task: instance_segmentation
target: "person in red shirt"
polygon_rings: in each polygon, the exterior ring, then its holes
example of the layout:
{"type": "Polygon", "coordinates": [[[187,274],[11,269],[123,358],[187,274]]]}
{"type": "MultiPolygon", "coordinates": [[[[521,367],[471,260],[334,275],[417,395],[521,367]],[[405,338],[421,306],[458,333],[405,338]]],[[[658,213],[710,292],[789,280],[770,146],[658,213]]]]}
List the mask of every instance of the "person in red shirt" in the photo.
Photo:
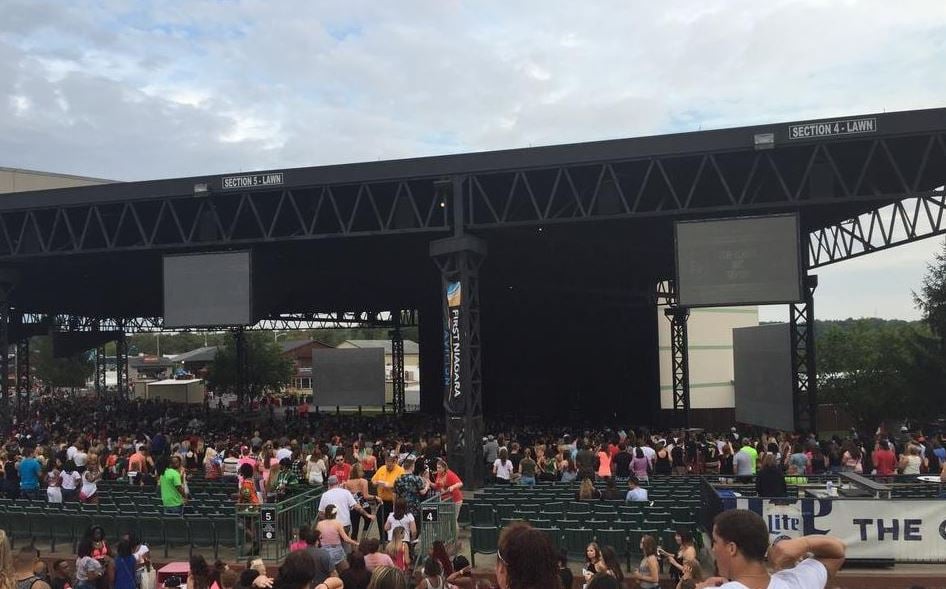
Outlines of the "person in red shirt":
{"type": "Polygon", "coordinates": [[[434,482],[434,488],[441,493],[442,498],[452,500],[455,504],[455,514],[458,519],[463,500],[463,492],[462,494],[463,483],[456,473],[450,469],[446,461],[442,459],[438,459],[436,465],[436,472],[434,482]]]}
{"type": "Polygon", "coordinates": [[[334,464],[330,470],[330,476],[336,476],[340,484],[350,479],[352,465],[345,463],[344,458],[340,455],[335,457],[334,464]]]}
{"type": "Polygon", "coordinates": [[[884,439],[878,441],[872,456],[872,460],[878,476],[891,476],[896,474],[897,462],[895,454],[890,448],[889,442],[884,439]]]}

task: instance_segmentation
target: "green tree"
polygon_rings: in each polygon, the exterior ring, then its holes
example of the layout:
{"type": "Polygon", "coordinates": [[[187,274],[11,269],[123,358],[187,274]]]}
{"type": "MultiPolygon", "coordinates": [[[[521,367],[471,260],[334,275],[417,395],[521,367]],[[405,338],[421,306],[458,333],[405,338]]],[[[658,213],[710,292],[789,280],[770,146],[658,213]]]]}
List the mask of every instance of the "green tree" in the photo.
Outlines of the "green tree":
{"type": "MultiPolygon", "coordinates": [[[[245,372],[247,396],[251,399],[257,398],[266,393],[278,393],[290,383],[294,373],[294,366],[291,359],[282,355],[280,347],[273,339],[272,334],[265,332],[245,332],[246,366],[245,372]]],[[[235,336],[229,335],[219,349],[208,375],[208,384],[221,393],[236,393],[237,377],[237,359],[235,336]]]]}
{"type": "Polygon", "coordinates": [[[923,279],[919,293],[913,292],[914,303],[923,314],[923,319],[935,335],[939,337],[941,343],[946,335],[946,243],[944,243],[943,250],[936,254],[933,262],[927,264],[927,271],[923,279]]]}
{"type": "Polygon", "coordinates": [[[47,385],[53,387],[83,387],[94,372],[94,362],[87,353],[82,353],[66,358],[53,358],[51,337],[45,336],[32,338],[30,342],[33,353],[31,359],[33,367],[34,376],[47,385]]]}

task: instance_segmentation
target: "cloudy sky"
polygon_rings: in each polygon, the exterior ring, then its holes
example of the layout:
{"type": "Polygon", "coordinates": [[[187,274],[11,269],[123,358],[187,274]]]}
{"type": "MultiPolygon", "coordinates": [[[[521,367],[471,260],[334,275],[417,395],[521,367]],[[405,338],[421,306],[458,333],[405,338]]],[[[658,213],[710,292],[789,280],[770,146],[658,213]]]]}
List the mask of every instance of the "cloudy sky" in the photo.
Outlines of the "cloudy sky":
{"type": "MultiPolygon", "coordinates": [[[[946,1],[843,0],[703,0],[699,2],[609,1],[284,1],[0,0],[0,165],[128,180],[336,163],[604,139],[871,112],[946,106],[946,1]]],[[[859,316],[916,318],[910,295],[940,240],[931,240],[822,270],[816,314],[824,318],[859,316]]]]}

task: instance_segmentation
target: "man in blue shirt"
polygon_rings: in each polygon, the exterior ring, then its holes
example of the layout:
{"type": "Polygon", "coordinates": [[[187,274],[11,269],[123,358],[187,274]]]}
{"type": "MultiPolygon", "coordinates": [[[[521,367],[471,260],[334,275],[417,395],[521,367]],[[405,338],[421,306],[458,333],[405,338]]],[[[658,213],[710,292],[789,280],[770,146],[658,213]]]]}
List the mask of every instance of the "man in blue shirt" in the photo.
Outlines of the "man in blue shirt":
{"type": "Polygon", "coordinates": [[[644,502],[648,501],[648,494],[647,490],[639,486],[639,480],[636,476],[631,475],[628,480],[629,490],[626,496],[626,502],[644,502]]]}
{"type": "Polygon", "coordinates": [[[20,488],[23,495],[33,498],[38,497],[39,489],[39,480],[42,469],[40,462],[35,458],[36,448],[26,450],[25,457],[20,463],[19,468],[20,484],[20,488]]]}

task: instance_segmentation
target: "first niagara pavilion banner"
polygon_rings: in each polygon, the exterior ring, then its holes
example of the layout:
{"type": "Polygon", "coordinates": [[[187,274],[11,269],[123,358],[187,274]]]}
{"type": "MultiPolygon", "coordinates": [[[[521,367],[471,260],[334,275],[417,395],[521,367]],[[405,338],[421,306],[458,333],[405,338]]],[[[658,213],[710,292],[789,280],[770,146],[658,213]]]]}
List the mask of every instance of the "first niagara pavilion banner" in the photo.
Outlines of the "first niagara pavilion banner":
{"type": "Polygon", "coordinates": [[[461,313],[462,291],[460,282],[449,282],[446,287],[446,298],[447,318],[445,343],[446,347],[446,355],[445,379],[447,388],[445,402],[448,410],[452,412],[463,412],[465,405],[465,400],[461,384],[461,353],[463,343],[461,337],[461,313]]]}

